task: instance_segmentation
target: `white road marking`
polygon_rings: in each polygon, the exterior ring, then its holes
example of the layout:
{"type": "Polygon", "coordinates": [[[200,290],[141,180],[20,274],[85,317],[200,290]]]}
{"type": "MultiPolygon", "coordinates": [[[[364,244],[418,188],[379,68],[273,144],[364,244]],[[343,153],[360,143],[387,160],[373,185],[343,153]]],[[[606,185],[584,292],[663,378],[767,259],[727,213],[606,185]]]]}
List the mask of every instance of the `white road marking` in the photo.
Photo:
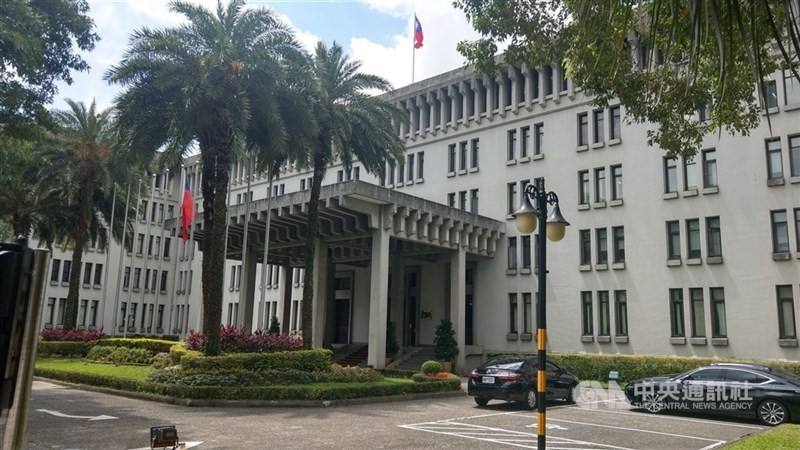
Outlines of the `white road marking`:
{"type": "MultiPolygon", "coordinates": [[[[187,445],[183,448],[188,449],[199,446],[204,442],[202,441],[186,441],[185,444],[187,445]]],[[[147,446],[149,447],[144,447],[133,449],[130,450],[151,450],[151,447],[147,446]]]]}
{"type": "Polygon", "coordinates": [[[62,413],[57,411],[45,409],[37,409],[36,411],[48,414],[53,416],[65,418],[80,419],[87,419],[90,421],[109,420],[114,419],[118,419],[117,417],[108,415],[88,416],[73,415],[62,413]]]}
{"type": "Polygon", "coordinates": [[[701,450],[710,450],[719,446],[725,443],[724,441],[720,441],[720,442],[709,445],[700,449],[701,450]]]}
{"type": "Polygon", "coordinates": [[[655,419],[663,419],[684,421],[691,422],[710,424],[729,426],[750,429],[761,430],[765,428],[760,426],[741,424],[724,421],[720,421],[690,418],[660,415],[655,415],[626,411],[621,411],[601,409],[591,409],[592,412],[600,412],[634,416],[643,418],[647,417],[655,419]]]}
{"type": "Polygon", "coordinates": [[[547,420],[581,425],[594,426],[604,428],[614,429],[644,433],[691,439],[700,440],[717,443],[721,442],[723,443],[726,441],[720,441],[719,439],[715,439],[672,433],[648,430],[635,428],[623,427],[608,425],[576,421],[561,419],[549,418],[547,420]]]}

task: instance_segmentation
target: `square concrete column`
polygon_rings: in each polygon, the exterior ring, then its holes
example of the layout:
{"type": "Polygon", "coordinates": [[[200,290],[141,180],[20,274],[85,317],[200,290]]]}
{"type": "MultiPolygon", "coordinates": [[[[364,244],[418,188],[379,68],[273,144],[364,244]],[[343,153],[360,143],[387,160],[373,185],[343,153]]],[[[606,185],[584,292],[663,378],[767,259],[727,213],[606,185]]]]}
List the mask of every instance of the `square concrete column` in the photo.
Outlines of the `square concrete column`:
{"type": "Polygon", "coordinates": [[[451,110],[448,108],[447,99],[448,93],[446,89],[440,88],[437,92],[437,99],[439,103],[439,126],[443,131],[447,126],[449,121],[447,117],[451,110]]]}
{"type": "Polygon", "coordinates": [[[369,321],[368,352],[368,364],[377,369],[384,368],[386,356],[385,348],[386,344],[386,332],[388,309],[388,285],[389,263],[389,235],[382,226],[374,230],[372,236],[372,246],[370,266],[370,298],[369,321]]]}
{"type": "Polygon", "coordinates": [[[290,330],[292,295],[292,268],[288,265],[284,265],[280,269],[276,266],[277,270],[282,270],[283,275],[280,287],[280,296],[281,300],[279,304],[279,313],[281,329],[282,334],[289,334],[290,330]]]}
{"type": "Polygon", "coordinates": [[[249,246],[244,250],[242,270],[242,277],[243,287],[240,292],[239,303],[243,313],[240,316],[238,325],[246,332],[251,332],[253,328],[253,316],[256,293],[257,254],[256,249],[249,246]]]}
{"type": "Polygon", "coordinates": [[[455,338],[458,346],[458,354],[455,362],[455,366],[458,371],[464,371],[466,354],[465,337],[466,315],[465,307],[466,283],[466,249],[459,244],[456,250],[451,256],[450,265],[450,315],[456,334],[455,338]]]}
{"type": "Polygon", "coordinates": [[[322,348],[324,345],[325,318],[326,314],[328,297],[327,293],[328,275],[328,264],[327,243],[321,239],[317,239],[315,246],[314,265],[313,288],[312,323],[312,348],[322,348]]]}
{"type": "Polygon", "coordinates": [[[468,90],[470,90],[470,86],[468,82],[462,81],[459,85],[459,91],[461,95],[462,105],[462,121],[466,124],[470,119],[471,111],[470,111],[468,90]]]}
{"type": "Polygon", "coordinates": [[[485,82],[483,83],[484,89],[481,89],[478,79],[472,79],[471,87],[473,92],[473,118],[476,122],[480,122],[482,112],[488,112],[490,108],[490,104],[487,103],[488,97],[488,91],[485,82]],[[486,92],[486,96],[484,96],[483,92],[486,92]]]}
{"type": "Polygon", "coordinates": [[[450,104],[451,108],[450,113],[450,126],[456,127],[457,119],[458,115],[458,111],[460,100],[458,96],[458,90],[453,84],[448,87],[448,95],[450,99],[450,104]]]}
{"type": "Polygon", "coordinates": [[[400,256],[392,256],[390,268],[391,274],[390,309],[389,314],[390,320],[394,322],[396,327],[398,343],[400,344],[401,349],[405,347],[406,343],[406,330],[407,322],[404,317],[405,291],[404,293],[405,281],[405,267],[403,258],[400,256]]]}
{"type": "Polygon", "coordinates": [[[506,91],[508,87],[507,86],[505,77],[501,74],[496,77],[495,81],[499,87],[499,92],[498,107],[499,113],[501,117],[505,116],[505,110],[506,106],[510,106],[505,103],[507,94],[506,91]]]}

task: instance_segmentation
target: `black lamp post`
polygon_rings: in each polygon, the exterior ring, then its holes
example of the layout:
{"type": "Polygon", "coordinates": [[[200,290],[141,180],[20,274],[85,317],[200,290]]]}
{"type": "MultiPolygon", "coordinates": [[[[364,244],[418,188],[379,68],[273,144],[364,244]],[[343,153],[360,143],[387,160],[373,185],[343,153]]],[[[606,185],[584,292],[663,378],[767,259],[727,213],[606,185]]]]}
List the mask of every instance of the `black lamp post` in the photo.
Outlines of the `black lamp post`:
{"type": "Polygon", "coordinates": [[[539,231],[536,238],[538,244],[537,253],[538,267],[536,271],[538,284],[537,301],[537,331],[536,335],[538,367],[536,380],[537,430],[537,446],[538,450],[544,450],[546,446],[546,319],[546,244],[545,233],[551,241],[560,241],[564,237],[566,228],[569,224],[561,214],[558,197],[554,192],[546,192],[542,179],[538,185],[528,184],[522,192],[520,208],[514,213],[516,227],[521,234],[529,234],[536,230],[538,223],[539,231]],[[547,204],[554,205],[548,216],[547,204]],[[535,208],[531,203],[532,199],[535,203],[535,208]]]}

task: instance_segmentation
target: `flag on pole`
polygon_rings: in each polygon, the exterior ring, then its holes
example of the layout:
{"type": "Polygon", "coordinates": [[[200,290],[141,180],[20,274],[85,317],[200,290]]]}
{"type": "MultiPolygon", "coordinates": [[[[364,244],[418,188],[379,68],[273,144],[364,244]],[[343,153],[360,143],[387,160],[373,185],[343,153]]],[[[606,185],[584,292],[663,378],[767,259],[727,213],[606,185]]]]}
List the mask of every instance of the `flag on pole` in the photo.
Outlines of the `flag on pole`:
{"type": "Polygon", "coordinates": [[[414,48],[417,49],[423,47],[423,39],[424,37],[422,28],[420,23],[418,19],[415,14],[414,38],[414,48]]]}
{"type": "Polygon", "coordinates": [[[182,206],[182,224],[180,237],[185,241],[190,239],[190,229],[194,216],[194,206],[193,195],[190,188],[188,177],[187,177],[184,188],[182,206]]]}

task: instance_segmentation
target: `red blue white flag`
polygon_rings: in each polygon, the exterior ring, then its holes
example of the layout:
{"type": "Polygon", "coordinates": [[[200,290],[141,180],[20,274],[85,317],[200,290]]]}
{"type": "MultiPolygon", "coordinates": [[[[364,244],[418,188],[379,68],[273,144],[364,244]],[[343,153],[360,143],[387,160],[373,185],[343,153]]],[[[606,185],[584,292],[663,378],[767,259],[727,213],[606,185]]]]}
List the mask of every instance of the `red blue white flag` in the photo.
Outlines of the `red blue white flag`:
{"type": "Polygon", "coordinates": [[[190,229],[194,216],[194,202],[188,179],[186,179],[183,195],[181,232],[180,237],[185,241],[190,239],[190,229]]]}
{"type": "Polygon", "coordinates": [[[420,23],[418,19],[415,14],[414,37],[414,48],[417,49],[423,47],[423,39],[424,37],[422,28],[420,23]]]}

